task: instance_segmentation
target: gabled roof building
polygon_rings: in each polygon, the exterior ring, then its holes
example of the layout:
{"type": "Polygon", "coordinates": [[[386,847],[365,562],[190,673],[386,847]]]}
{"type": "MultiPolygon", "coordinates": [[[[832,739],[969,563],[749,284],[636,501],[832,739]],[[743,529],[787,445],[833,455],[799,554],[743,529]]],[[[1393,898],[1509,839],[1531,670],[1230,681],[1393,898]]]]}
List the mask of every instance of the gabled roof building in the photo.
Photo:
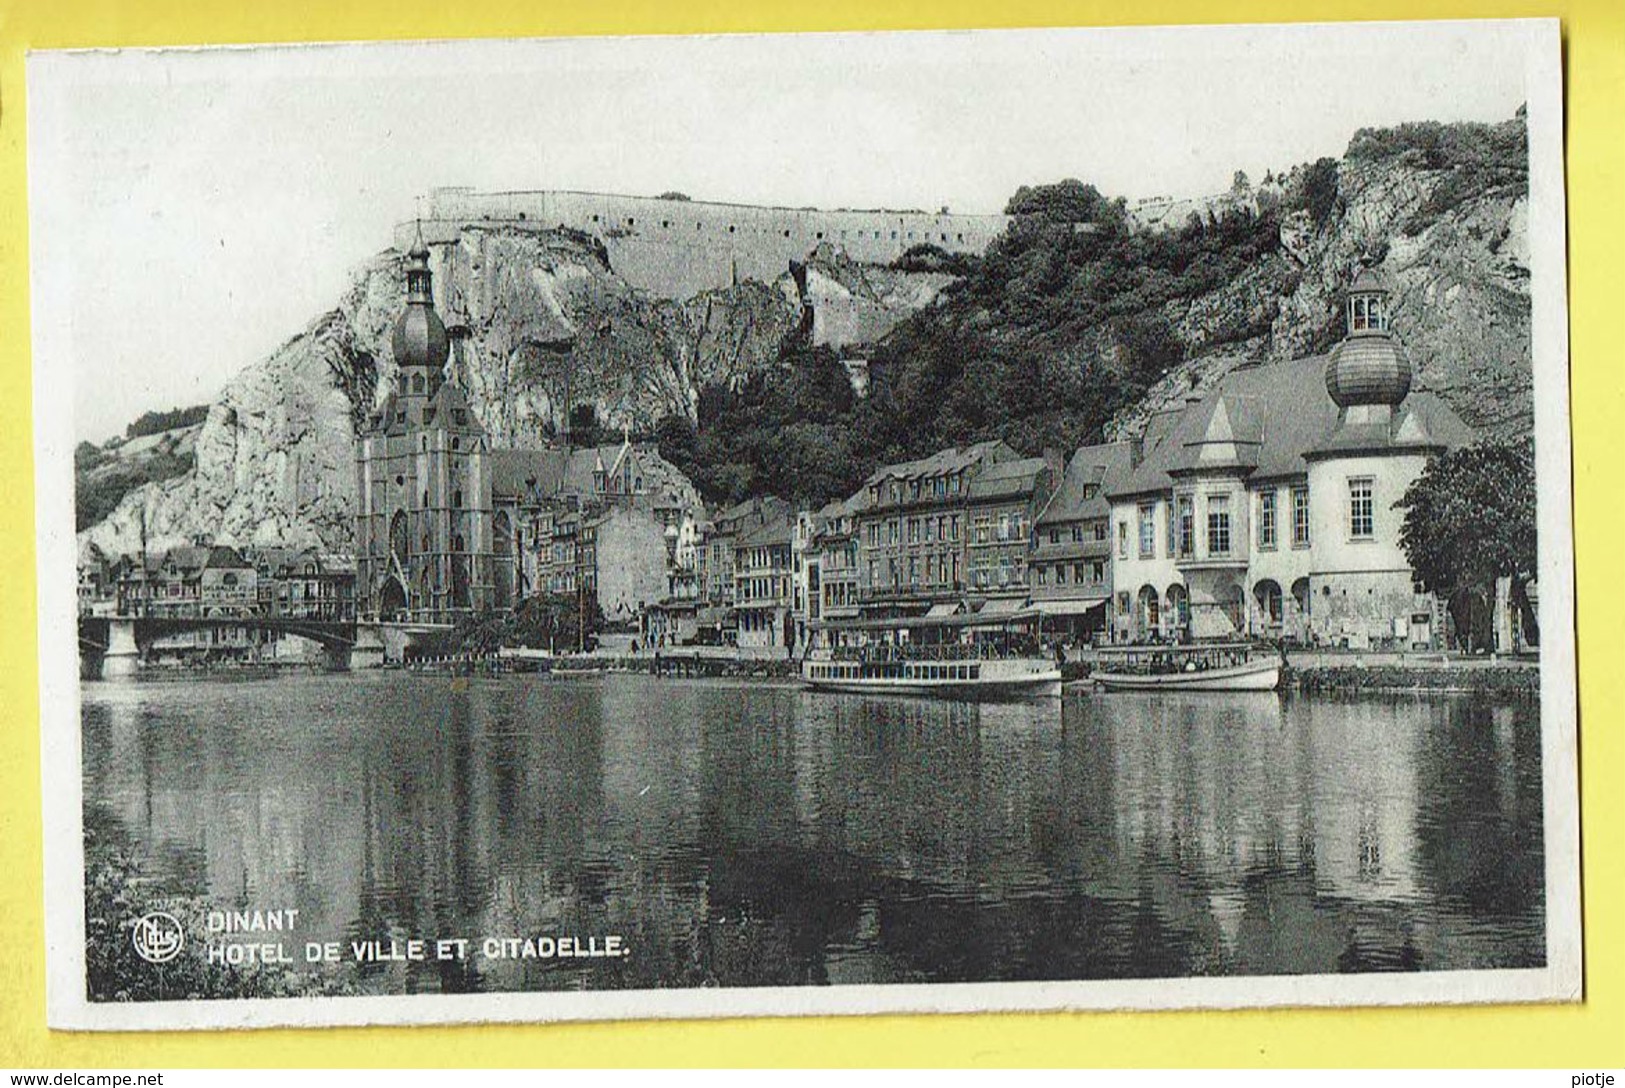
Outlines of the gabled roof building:
{"type": "Polygon", "coordinates": [[[1415,580],[1398,541],[1404,512],[1394,507],[1433,455],[1472,442],[1473,432],[1438,396],[1412,388],[1413,368],[1403,345],[1389,327],[1388,292],[1367,272],[1347,291],[1346,336],[1327,356],[1239,367],[1182,408],[1152,417],[1126,471],[1106,489],[1111,504],[1112,634],[1116,640],[1259,637],[1355,648],[1433,646],[1440,637],[1440,608],[1415,580]]]}

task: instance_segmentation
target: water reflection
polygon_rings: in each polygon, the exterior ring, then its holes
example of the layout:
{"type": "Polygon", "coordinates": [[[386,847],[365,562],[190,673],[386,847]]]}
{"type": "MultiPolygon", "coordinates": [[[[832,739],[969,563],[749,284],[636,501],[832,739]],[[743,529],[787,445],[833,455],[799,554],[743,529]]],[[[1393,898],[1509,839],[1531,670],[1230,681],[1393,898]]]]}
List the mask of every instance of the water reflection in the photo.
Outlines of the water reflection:
{"type": "Polygon", "coordinates": [[[1467,699],[1069,695],[1064,701],[987,705],[813,694],[786,687],[615,677],[535,682],[356,676],[84,687],[86,802],[106,805],[133,834],[165,892],[206,895],[220,907],[299,907],[303,940],[622,934],[634,952],[625,959],[384,963],[360,968],[365,989],[382,992],[1126,977],[1535,966],[1544,958],[1538,714],[1533,706],[1467,699]]]}

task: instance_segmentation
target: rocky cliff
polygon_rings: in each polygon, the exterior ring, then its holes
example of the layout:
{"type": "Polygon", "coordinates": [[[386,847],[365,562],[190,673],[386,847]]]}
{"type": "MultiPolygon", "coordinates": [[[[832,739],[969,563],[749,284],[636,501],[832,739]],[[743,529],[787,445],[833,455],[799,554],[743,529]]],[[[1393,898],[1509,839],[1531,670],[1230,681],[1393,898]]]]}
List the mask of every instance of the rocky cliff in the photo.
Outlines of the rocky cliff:
{"type": "MultiPolygon", "coordinates": [[[[695,417],[700,390],[711,384],[731,385],[776,364],[785,337],[804,332],[801,291],[788,270],[776,283],[745,282],[682,300],[657,299],[632,288],[613,272],[601,247],[576,232],[470,225],[453,244],[435,246],[436,295],[447,324],[468,330],[453,361],[475,412],[499,445],[536,446],[565,429],[565,404],[593,407],[599,428],[647,432],[667,414],[695,417]]],[[[200,536],[227,542],[348,547],[353,493],[352,436],[394,374],[388,336],[405,294],[399,254],[391,249],[365,264],[338,305],[270,355],[232,379],[186,445],[193,469],[131,490],[110,514],[80,534],[110,554],[135,550],[144,534],[154,549],[200,536]]]]}
{"type": "MultiPolygon", "coordinates": [[[[1509,439],[1530,435],[1533,427],[1527,177],[1523,117],[1498,125],[1413,126],[1359,132],[1336,169],[1335,198],[1325,202],[1323,219],[1308,208],[1275,207],[1276,244],[1260,255],[1243,275],[1215,290],[1161,307],[1185,347],[1186,359],[1108,427],[1109,436],[1138,433],[1148,415],[1205,388],[1244,359],[1290,359],[1325,350],[1341,333],[1340,295],[1357,267],[1373,267],[1392,291],[1392,321],[1416,368],[1416,387],[1437,391],[1487,439],[1509,439]]],[[[1306,167],[1289,176],[1283,191],[1302,190],[1306,167]]]]}
{"type": "MultiPolygon", "coordinates": [[[[648,433],[665,416],[699,420],[700,391],[773,372],[787,338],[888,339],[900,360],[927,346],[941,358],[894,380],[919,386],[899,437],[871,442],[871,460],[988,432],[1036,448],[1137,432],[1149,412],[1199,390],[1241,359],[1286,359],[1326,349],[1338,334],[1340,292],[1358,264],[1374,266],[1394,290],[1394,324],[1417,366],[1418,385],[1439,391],[1475,426],[1494,438],[1528,434],[1532,426],[1526,174],[1522,116],[1502,125],[1414,126],[1357,134],[1344,158],[1296,168],[1226,202],[1226,215],[1134,219],[1115,238],[1056,221],[1030,237],[999,242],[967,277],[860,266],[835,253],[819,253],[771,283],[746,281],[681,300],[653,298],[618,277],[601,242],[572,230],[471,223],[435,247],[436,294],[448,327],[467,329],[453,363],[479,418],[500,445],[535,446],[563,430],[566,404],[593,406],[599,427],[648,433]]],[[[135,487],[80,538],[111,554],[204,536],[225,542],[349,546],[353,434],[394,372],[387,337],[404,295],[399,254],[391,249],[366,264],[335,308],[229,383],[199,428],[174,447],[163,478],[135,487]]]]}

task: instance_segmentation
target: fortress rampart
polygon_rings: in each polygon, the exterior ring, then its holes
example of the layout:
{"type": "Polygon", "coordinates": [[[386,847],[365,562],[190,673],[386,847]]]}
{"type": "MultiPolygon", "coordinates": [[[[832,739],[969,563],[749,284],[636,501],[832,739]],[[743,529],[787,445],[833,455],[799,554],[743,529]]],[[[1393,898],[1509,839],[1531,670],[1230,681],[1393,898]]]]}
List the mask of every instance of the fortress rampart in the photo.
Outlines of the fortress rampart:
{"type": "MultiPolygon", "coordinates": [[[[906,211],[821,211],[579,192],[545,191],[481,193],[465,188],[432,189],[422,208],[421,230],[430,244],[452,242],[464,226],[483,223],[551,229],[560,225],[597,236],[605,244],[612,266],[628,283],[662,297],[683,298],[744,279],[772,282],[823,242],[841,248],[854,260],[870,264],[888,264],[912,247],[929,243],[951,253],[982,254],[1010,220],[1005,215],[963,215],[906,211]]],[[[396,227],[396,248],[409,247],[419,220],[409,220],[396,227]]]]}

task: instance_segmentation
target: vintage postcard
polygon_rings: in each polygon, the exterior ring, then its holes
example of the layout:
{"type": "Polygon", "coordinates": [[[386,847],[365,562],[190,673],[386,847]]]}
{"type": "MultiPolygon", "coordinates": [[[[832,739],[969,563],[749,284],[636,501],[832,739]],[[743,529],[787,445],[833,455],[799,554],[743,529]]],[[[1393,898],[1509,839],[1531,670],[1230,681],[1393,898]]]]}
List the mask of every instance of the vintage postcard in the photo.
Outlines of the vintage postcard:
{"type": "Polygon", "coordinates": [[[1543,21],[589,39],[32,53],[28,81],[50,1024],[106,1030],[730,1015],[1577,1000],[1581,990],[1559,26],[1543,21]]]}

